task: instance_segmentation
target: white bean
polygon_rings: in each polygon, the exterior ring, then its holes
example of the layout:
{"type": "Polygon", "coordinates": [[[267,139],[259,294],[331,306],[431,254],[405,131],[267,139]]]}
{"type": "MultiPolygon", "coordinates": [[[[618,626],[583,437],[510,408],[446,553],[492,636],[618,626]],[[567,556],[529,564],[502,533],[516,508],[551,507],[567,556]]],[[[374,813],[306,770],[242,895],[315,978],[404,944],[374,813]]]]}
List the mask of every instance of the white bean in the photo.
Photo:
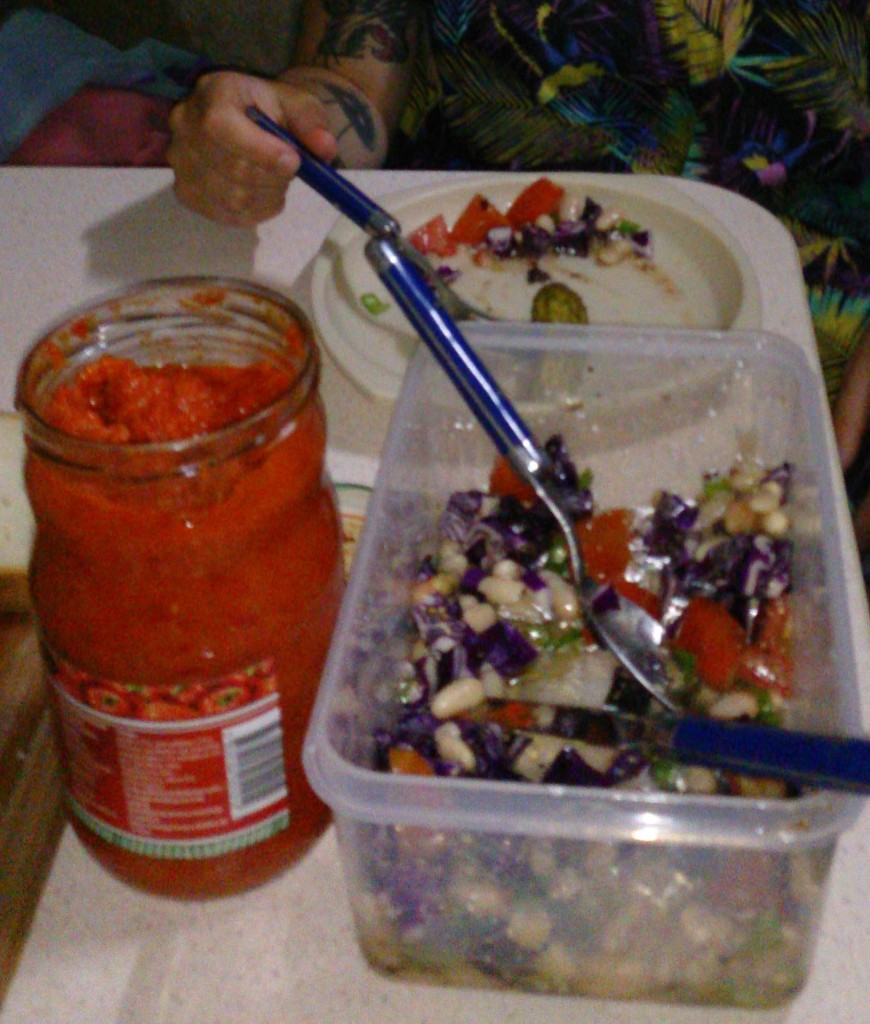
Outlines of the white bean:
{"type": "Polygon", "coordinates": [[[700,530],[711,526],[723,517],[731,498],[731,492],[725,492],[717,495],[703,502],[699,505],[699,512],[696,525],[700,530]]]}
{"type": "Polygon", "coordinates": [[[757,699],[753,694],[745,691],[733,691],[725,694],[714,702],[709,711],[711,717],[723,720],[731,720],[746,717],[754,719],[759,714],[759,707],[757,699]]]}
{"type": "Polygon", "coordinates": [[[458,764],[464,771],[471,772],[476,769],[476,757],[471,749],[462,738],[458,725],[454,722],[447,722],[435,729],[434,738],[439,755],[443,759],[458,764]]]}
{"type": "Polygon", "coordinates": [[[466,607],[463,612],[463,620],[469,627],[477,633],[481,633],[495,624],[498,620],[498,616],[495,609],[491,604],[483,602],[477,602],[476,604],[466,607]]]}
{"type": "Polygon", "coordinates": [[[585,204],[585,200],[575,192],[566,190],[560,200],[558,208],[558,216],[561,221],[576,221],[580,218],[585,204]]]}
{"type": "Polygon", "coordinates": [[[786,792],[786,784],[782,779],[746,776],[737,774],[732,778],[739,796],[750,799],[780,799],[784,797],[786,792]]]}
{"type": "Polygon", "coordinates": [[[522,568],[517,562],[512,559],[501,559],[492,567],[491,574],[495,577],[502,580],[518,580],[522,575],[522,568]]]}
{"type": "Polygon", "coordinates": [[[602,211],[598,216],[595,222],[595,229],[600,232],[608,232],[617,226],[621,220],[625,219],[622,211],[617,208],[609,208],[602,211]]]}
{"type": "Polygon", "coordinates": [[[506,910],[505,896],[503,890],[495,883],[478,876],[468,878],[460,876],[450,883],[450,895],[459,905],[462,909],[476,917],[481,918],[502,916],[506,910]]]}
{"type": "Polygon", "coordinates": [[[508,937],[523,949],[531,951],[541,950],[545,944],[552,930],[553,924],[549,915],[542,907],[518,907],[512,912],[506,928],[508,937]]]}
{"type": "Polygon", "coordinates": [[[496,669],[485,663],[480,670],[480,680],[487,698],[490,699],[500,699],[505,697],[507,693],[507,687],[505,681],[496,669]]]}
{"type": "Polygon", "coordinates": [[[708,554],[725,542],[725,537],[714,535],[703,539],[698,545],[694,552],[694,556],[695,560],[700,561],[704,559],[708,554]]]}
{"type": "Polygon", "coordinates": [[[412,587],[410,597],[412,605],[421,603],[431,596],[438,594],[445,595],[450,593],[455,588],[456,582],[454,577],[445,573],[438,573],[427,579],[415,582],[412,587]]]}
{"type": "Polygon", "coordinates": [[[707,947],[714,945],[721,947],[726,942],[732,927],[719,915],[714,913],[706,906],[697,902],[690,902],[684,907],[679,916],[680,923],[683,933],[692,946],[707,947]]]}
{"type": "Polygon", "coordinates": [[[723,524],[727,532],[732,535],[753,532],[755,528],[756,516],[745,499],[736,499],[730,503],[725,512],[723,524]]]}
{"type": "Polygon", "coordinates": [[[779,495],[773,493],[759,488],[748,497],[748,504],[752,511],[761,514],[767,514],[779,508],[780,502],[779,495]]]}
{"type": "Polygon", "coordinates": [[[686,789],[689,793],[704,794],[716,794],[718,787],[715,774],[710,769],[699,766],[687,766],[682,773],[686,789]]]}
{"type": "Polygon", "coordinates": [[[431,711],[437,718],[448,718],[465,711],[470,710],[482,703],[486,698],[485,690],[480,679],[470,676],[465,676],[451,682],[441,689],[431,701],[431,711]]]}
{"type": "Polygon", "coordinates": [[[762,527],[765,533],[774,538],[781,538],[787,535],[790,529],[791,524],[788,516],[780,507],[763,516],[762,527]]]}
{"type": "Polygon", "coordinates": [[[598,250],[595,257],[598,264],[605,266],[614,266],[622,262],[632,254],[632,245],[628,240],[621,238],[616,238],[609,241],[598,250]]]}
{"type": "Polygon", "coordinates": [[[439,553],[439,565],[443,572],[452,574],[458,577],[463,574],[468,565],[468,560],[460,547],[456,542],[448,541],[443,544],[439,553]]]}
{"type": "Polygon", "coordinates": [[[556,619],[562,621],[576,618],[579,613],[579,608],[577,595],[572,585],[559,575],[549,570],[542,570],[540,574],[552,593],[552,613],[556,619]]]}
{"type": "Polygon", "coordinates": [[[491,602],[495,605],[512,605],[518,601],[524,590],[524,584],[518,580],[501,579],[494,576],[487,576],[476,588],[491,602]]]}
{"type": "Polygon", "coordinates": [[[758,484],[762,475],[760,467],[744,463],[734,467],[729,474],[729,481],[735,490],[742,493],[746,493],[754,489],[758,484]]]}
{"type": "Polygon", "coordinates": [[[782,485],[776,480],[769,480],[762,482],[759,486],[759,491],[776,496],[778,503],[782,503],[784,496],[784,491],[782,485]]]}

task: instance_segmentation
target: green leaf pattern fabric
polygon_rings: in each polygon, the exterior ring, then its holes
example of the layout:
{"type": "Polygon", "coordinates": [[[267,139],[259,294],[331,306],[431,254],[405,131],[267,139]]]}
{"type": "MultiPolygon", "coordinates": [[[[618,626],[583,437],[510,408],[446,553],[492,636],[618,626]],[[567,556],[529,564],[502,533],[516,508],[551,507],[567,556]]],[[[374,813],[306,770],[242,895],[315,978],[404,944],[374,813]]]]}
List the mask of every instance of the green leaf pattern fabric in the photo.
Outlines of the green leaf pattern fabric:
{"type": "Polygon", "coordinates": [[[570,169],[679,175],[732,189],[772,211],[789,228],[798,247],[829,394],[834,397],[850,352],[870,328],[870,93],[868,49],[870,8],[865,0],[507,0],[427,0],[431,32],[414,81],[394,161],[405,166],[560,170],[570,169]]]}

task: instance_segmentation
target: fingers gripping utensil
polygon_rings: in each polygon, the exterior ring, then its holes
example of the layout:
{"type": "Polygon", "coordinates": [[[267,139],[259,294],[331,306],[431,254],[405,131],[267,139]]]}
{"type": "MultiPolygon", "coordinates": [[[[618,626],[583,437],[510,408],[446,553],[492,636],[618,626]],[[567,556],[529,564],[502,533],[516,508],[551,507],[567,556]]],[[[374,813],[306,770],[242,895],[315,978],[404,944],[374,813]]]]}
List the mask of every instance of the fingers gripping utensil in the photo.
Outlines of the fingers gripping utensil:
{"type": "Polygon", "coordinates": [[[255,106],[249,106],[246,111],[248,117],[260,127],[293,147],[301,160],[297,176],[365,232],[375,238],[389,238],[404,257],[412,262],[423,275],[434,292],[438,302],[457,320],[477,319],[494,320],[499,318],[460,297],[438,273],[429,260],[404,238],[398,221],[369,197],[312,152],[288,130],[278,124],[255,106]]]}
{"type": "Polygon", "coordinates": [[[733,771],[780,778],[793,783],[870,794],[870,740],[819,735],[737,722],[724,722],[686,714],[669,692],[673,665],[661,624],[637,605],[592,579],[587,573],[571,519],[565,508],[547,455],[447,313],[435,303],[426,281],[414,265],[405,259],[391,238],[372,238],[366,245],[367,259],[501,453],[521,477],[528,482],[553,515],[565,540],[573,580],[583,614],[603,645],[607,647],[664,709],[642,722],[644,742],[693,762],[733,771]]]}

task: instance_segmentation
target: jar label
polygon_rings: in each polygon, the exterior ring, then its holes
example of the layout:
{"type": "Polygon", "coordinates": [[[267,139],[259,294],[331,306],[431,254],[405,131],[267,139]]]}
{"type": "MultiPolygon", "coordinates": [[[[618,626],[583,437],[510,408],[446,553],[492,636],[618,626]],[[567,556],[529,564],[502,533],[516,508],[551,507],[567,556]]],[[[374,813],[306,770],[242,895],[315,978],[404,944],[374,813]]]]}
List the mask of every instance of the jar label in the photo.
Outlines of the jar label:
{"type": "Polygon", "coordinates": [[[158,858],[192,860],[213,857],[257,843],[287,828],[291,817],[284,759],[282,722],[273,662],[266,660],[244,670],[209,681],[165,686],[144,686],[95,678],[61,661],[55,664],[50,676],[58,710],[70,809],[88,828],[107,841],[138,854],[158,858]]]}

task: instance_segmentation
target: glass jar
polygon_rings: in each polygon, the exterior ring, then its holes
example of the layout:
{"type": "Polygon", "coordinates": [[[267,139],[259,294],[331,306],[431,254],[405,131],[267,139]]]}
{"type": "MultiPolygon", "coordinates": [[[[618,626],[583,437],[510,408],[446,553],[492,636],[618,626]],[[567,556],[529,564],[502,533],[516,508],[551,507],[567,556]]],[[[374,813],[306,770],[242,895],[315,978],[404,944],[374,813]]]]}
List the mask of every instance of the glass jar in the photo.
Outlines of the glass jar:
{"type": "Polygon", "coordinates": [[[141,889],[186,899],[235,893],[267,880],[299,857],[328,824],[328,810],[310,789],[301,766],[301,746],[344,587],[340,522],[333,488],[325,469],[326,420],[318,389],[319,357],[310,326],[301,311],[284,297],[252,284],[212,277],[146,281],[68,320],[35,344],[20,369],[17,397],[27,440],[26,484],[37,525],[29,580],[55,706],[71,824],[87,848],[109,871],[141,889]],[[251,395],[245,417],[192,437],[129,442],[84,438],[52,424],[45,414],[58,393],[107,356],[151,367],[276,367],[286,373],[286,387],[262,405],[251,395]]]}

